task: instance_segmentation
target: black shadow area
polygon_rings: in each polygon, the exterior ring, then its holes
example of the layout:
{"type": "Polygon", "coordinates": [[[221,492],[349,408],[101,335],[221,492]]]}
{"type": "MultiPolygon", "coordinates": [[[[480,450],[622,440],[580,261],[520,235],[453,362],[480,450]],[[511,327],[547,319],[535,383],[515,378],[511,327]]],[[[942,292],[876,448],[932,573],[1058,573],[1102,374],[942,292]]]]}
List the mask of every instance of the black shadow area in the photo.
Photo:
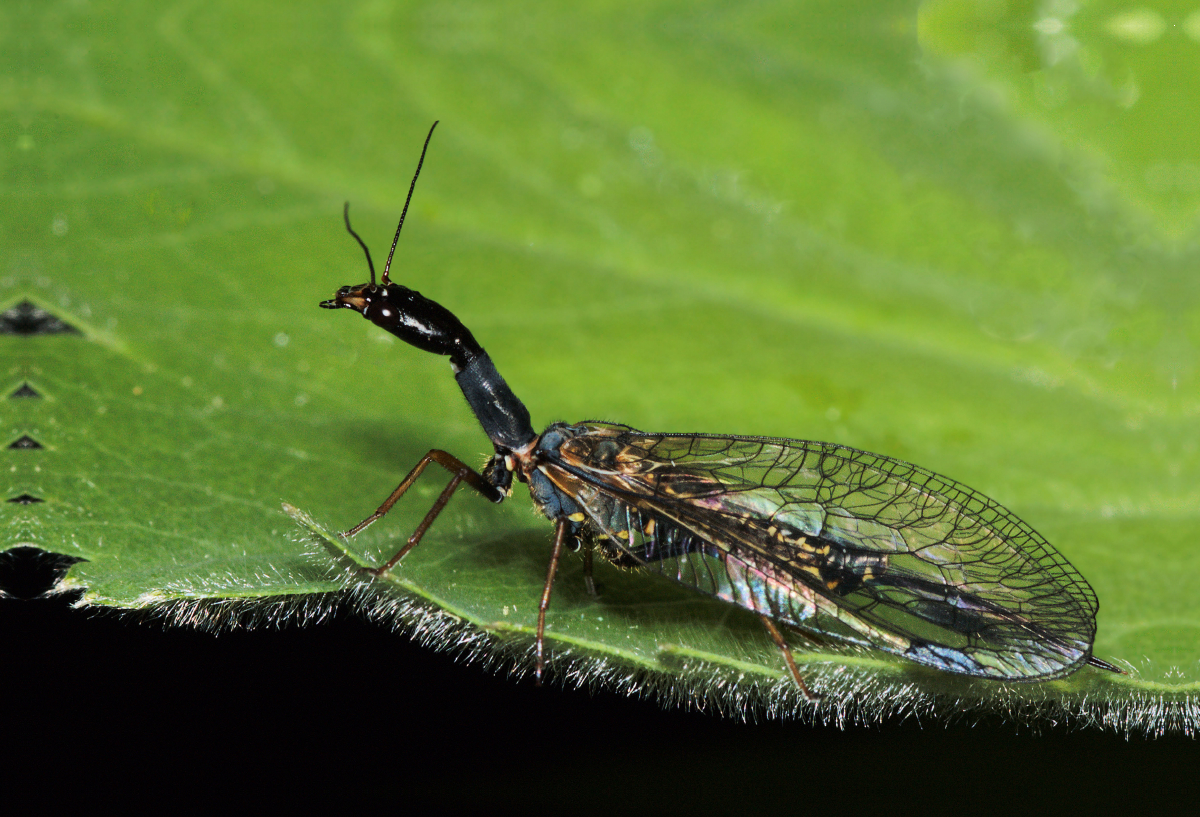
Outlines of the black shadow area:
{"type": "Polygon", "coordinates": [[[1196,742],[1178,737],[1152,741],[1053,729],[1034,735],[1001,723],[950,726],[899,724],[842,730],[789,723],[745,724],[617,696],[513,681],[422,648],[410,640],[345,615],[311,628],[213,634],[159,627],[73,609],[63,598],[0,601],[5,760],[0,771],[7,802],[85,803],[90,810],[106,801],[170,812],[180,806],[209,813],[333,809],[340,813],[494,813],[519,809],[527,814],[808,814],[887,813],[908,808],[939,813],[1096,812],[1122,787],[1145,799],[1191,786],[1200,756],[1196,742]]]}

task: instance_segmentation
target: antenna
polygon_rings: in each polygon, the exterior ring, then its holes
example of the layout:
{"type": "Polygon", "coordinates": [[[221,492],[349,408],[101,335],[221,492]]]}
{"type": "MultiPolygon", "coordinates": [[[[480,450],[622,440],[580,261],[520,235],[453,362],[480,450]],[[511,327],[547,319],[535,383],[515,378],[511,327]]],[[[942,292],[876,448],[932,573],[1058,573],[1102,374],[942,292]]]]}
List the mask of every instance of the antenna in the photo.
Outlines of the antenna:
{"type": "Polygon", "coordinates": [[[390,267],[404,221],[426,153],[433,132],[440,120],[433,123],[425,141],[415,174],[410,185],[410,189],[399,222],[396,232],[382,276],[382,283],[385,287],[390,284],[389,275],[390,267]]]}
{"type": "Polygon", "coordinates": [[[344,202],[344,221],[347,230],[356,240],[363,249],[367,259],[370,271],[372,290],[375,286],[375,273],[372,261],[368,247],[355,231],[351,227],[348,214],[349,206],[349,201],[344,202]]]}

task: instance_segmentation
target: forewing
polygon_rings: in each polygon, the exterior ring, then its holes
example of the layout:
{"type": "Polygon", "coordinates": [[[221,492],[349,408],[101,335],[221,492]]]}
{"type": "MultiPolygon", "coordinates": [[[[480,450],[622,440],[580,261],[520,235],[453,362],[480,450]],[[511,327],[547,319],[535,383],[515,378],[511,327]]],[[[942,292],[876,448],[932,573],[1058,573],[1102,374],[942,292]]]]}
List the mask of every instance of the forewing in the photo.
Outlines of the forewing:
{"type": "Polygon", "coordinates": [[[1087,583],[1039,534],[999,504],[945,477],[904,462],[832,444],[780,439],[697,435],[644,434],[618,425],[584,424],[557,452],[558,481],[583,507],[592,523],[622,552],[650,568],[697,589],[793,625],[879,648],[940,669],[985,677],[1032,680],[1065,675],[1088,658],[1095,630],[1096,598],[1087,583]]]}

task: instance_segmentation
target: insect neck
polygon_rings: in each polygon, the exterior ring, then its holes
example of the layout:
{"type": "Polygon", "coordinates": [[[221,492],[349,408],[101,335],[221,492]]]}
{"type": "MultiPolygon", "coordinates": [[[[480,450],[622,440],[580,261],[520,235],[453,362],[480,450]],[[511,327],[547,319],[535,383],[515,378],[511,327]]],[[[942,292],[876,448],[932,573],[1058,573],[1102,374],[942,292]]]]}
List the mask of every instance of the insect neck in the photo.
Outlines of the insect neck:
{"type": "Polygon", "coordinates": [[[497,447],[512,450],[524,448],[536,438],[528,410],[513,392],[495,367],[490,357],[472,338],[473,349],[464,350],[467,354],[452,356],[456,379],[467,401],[487,435],[497,447]]]}

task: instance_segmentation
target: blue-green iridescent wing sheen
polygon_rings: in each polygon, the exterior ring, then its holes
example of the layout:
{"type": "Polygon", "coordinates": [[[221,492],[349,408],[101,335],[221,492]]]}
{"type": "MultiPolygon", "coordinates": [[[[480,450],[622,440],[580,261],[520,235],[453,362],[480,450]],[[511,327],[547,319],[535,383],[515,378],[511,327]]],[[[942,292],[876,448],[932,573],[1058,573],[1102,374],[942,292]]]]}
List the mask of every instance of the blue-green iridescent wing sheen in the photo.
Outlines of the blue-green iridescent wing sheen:
{"type": "Polygon", "coordinates": [[[588,423],[563,428],[567,439],[545,459],[542,471],[583,509],[588,527],[610,559],[636,563],[696,589],[804,630],[887,651],[946,671],[1002,680],[1041,680],[1068,674],[1089,659],[1095,631],[1096,597],[1086,581],[1037,532],[996,502],[947,478],[906,462],[833,444],[785,439],[706,435],[649,434],[612,424],[588,423]]]}

